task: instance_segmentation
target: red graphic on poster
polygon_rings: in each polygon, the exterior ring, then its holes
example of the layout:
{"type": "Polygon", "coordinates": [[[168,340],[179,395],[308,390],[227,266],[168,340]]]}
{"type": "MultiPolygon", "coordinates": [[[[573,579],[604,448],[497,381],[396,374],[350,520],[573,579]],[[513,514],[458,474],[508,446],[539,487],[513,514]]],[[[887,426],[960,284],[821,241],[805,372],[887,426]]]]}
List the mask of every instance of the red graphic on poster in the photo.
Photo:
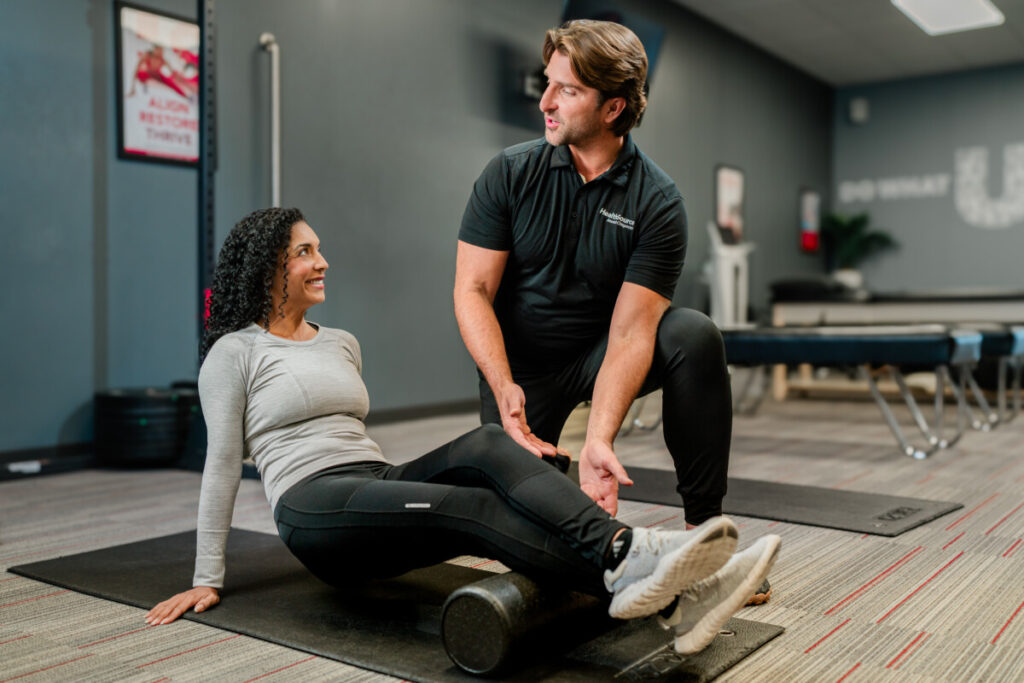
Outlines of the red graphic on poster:
{"type": "Polygon", "coordinates": [[[197,25],[165,16],[124,6],[120,8],[122,84],[122,147],[125,154],[183,161],[198,161],[199,139],[198,108],[199,62],[198,54],[199,30],[197,25]]]}

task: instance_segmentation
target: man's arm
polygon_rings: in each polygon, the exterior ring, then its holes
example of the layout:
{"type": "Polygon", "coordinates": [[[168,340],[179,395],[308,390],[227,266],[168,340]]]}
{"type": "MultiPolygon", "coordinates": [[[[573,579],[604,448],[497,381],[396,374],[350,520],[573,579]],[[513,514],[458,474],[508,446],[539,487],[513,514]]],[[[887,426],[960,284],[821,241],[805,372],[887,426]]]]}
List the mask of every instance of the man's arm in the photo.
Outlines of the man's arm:
{"type": "Polygon", "coordinates": [[[525,416],[525,396],[522,390],[513,380],[501,331],[492,305],[503,275],[509,252],[482,248],[460,240],[458,243],[454,295],[455,314],[463,341],[474,361],[480,369],[494,394],[501,417],[504,430],[519,444],[536,455],[555,455],[558,451],[555,446],[538,438],[530,432],[525,416]]]}
{"type": "Polygon", "coordinates": [[[596,379],[585,443],[580,453],[580,486],[595,502],[612,515],[617,513],[619,484],[632,485],[631,481],[615,455],[612,444],[632,401],[638,393],[651,366],[658,326],[670,303],[668,299],[642,286],[625,281],[620,290],[613,312],[609,330],[607,351],[596,379]]]}

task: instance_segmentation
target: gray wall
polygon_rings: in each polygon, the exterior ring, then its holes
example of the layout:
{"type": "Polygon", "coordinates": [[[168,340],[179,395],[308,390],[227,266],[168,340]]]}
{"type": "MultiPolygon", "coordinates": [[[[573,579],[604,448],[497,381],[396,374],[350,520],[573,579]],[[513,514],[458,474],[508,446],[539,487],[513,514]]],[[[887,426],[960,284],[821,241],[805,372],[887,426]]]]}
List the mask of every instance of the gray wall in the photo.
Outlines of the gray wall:
{"type": "MultiPolygon", "coordinates": [[[[471,398],[476,376],[459,339],[451,306],[455,235],[472,183],[487,161],[504,146],[543,134],[535,102],[518,98],[514,86],[521,70],[538,65],[544,30],[560,21],[561,1],[537,0],[510,3],[497,0],[389,0],[385,2],[284,4],[268,0],[218,0],[218,12],[232,19],[221,23],[219,112],[223,118],[218,184],[218,238],[243,213],[267,201],[267,57],[258,52],[257,35],[273,30],[282,50],[283,144],[283,204],[301,206],[320,235],[331,263],[327,303],[310,314],[315,319],[352,330],[364,347],[365,376],[376,409],[471,398]]],[[[758,244],[751,261],[752,301],[764,305],[767,282],[780,276],[821,271],[821,258],[798,250],[798,190],[804,185],[828,191],[831,90],[667,2],[621,3],[664,25],[667,31],[652,83],[650,109],[634,139],[680,184],[691,222],[689,257],[676,299],[682,305],[703,306],[706,295],[698,279],[709,246],[705,226],[712,216],[714,165],[727,161],[746,170],[748,238],[758,244]]]]}
{"type": "Polygon", "coordinates": [[[1024,64],[957,74],[842,89],[835,94],[834,151],[835,210],[845,213],[868,211],[875,226],[886,228],[903,244],[901,249],[868,262],[862,269],[869,287],[879,290],[930,289],[960,287],[997,287],[1022,289],[1021,256],[1024,252],[1024,64]],[[864,125],[853,125],[846,116],[850,99],[863,96],[870,105],[870,120],[864,125]]]}
{"type": "MultiPolygon", "coordinates": [[[[195,376],[197,319],[194,314],[196,181],[193,170],[116,160],[115,146],[113,4],[104,0],[6,0],[0,10],[0,99],[3,109],[0,143],[6,158],[0,174],[0,203],[7,243],[0,260],[0,285],[5,292],[0,309],[5,320],[16,321],[2,342],[4,402],[0,452],[91,440],[91,401],[94,390],[111,386],[165,385],[174,379],[195,376]]],[[[151,2],[152,7],[194,16],[195,2],[151,2]]]]}
{"type": "MultiPolygon", "coordinates": [[[[283,204],[301,206],[320,235],[331,264],[327,303],[311,312],[312,319],[353,331],[364,345],[365,374],[375,408],[398,408],[468,399],[475,395],[475,375],[460,342],[450,307],[456,229],[473,181],[488,159],[505,146],[542,134],[535,103],[518,99],[512,84],[521,70],[538,64],[543,31],[561,18],[559,0],[412,0],[275,2],[271,0],[218,0],[218,107],[217,246],[239,217],[268,203],[268,58],[255,44],[261,31],[274,32],[282,48],[283,126],[283,204]]],[[[5,123],[0,129],[8,161],[0,172],[0,194],[9,242],[0,268],[7,319],[28,322],[3,340],[4,386],[18,389],[6,399],[0,452],[91,439],[89,400],[96,387],[158,385],[195,374],[195,171],[115,159],[113,9],[106,0],[7,0],[0,11],[0,86],[5,123]]],[[[820,258],[798,252],[797,192],[804,185],[827,191],[830,180],[831,91],[667,1],[621,3],[666,26],[648,114],[634,139],[679,183],[691,220],[690,252],[676,303],[701,306],[706,298],[697,278],[708,249],[705,225],[712,215],[712,172],[719,162],[746,170],[748,237],[758,245],[751,264],[754,303],[764,303],[765,283],[784,275],[821,271],[820,258]]],[[[145,4],[186,16],[195,14],[195,2],[167,0],[145,4]]]]}

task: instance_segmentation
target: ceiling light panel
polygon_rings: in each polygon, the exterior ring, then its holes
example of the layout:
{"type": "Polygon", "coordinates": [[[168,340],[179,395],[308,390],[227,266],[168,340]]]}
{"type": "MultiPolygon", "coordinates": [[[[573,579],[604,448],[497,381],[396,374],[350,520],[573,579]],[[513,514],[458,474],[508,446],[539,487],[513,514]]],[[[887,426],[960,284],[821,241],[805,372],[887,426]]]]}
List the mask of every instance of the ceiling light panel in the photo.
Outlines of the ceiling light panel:
{"type": "Polygon", "coordinates": [[[891,0],[892,4],[906,15],[925,32],[932,36],[1002,25],[1005,20],[1004,15],[988,0],[891,0]]]}

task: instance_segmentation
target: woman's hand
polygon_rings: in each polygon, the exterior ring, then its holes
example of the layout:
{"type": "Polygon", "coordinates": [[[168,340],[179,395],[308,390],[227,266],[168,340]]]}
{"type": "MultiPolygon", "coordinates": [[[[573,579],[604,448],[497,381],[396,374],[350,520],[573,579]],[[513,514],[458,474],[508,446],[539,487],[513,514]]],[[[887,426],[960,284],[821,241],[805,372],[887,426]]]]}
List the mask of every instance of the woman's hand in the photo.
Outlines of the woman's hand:
{"type": "Polygon", "coordinates": [[[154,625],[171,623],[191,608],[196,612],[202,612],[214,606],[220,602],[219,594],[216,588],[204,586],[198,586],[178,594],[158,604],[147,613],[145,620],[147,624],[154,625]]]}

